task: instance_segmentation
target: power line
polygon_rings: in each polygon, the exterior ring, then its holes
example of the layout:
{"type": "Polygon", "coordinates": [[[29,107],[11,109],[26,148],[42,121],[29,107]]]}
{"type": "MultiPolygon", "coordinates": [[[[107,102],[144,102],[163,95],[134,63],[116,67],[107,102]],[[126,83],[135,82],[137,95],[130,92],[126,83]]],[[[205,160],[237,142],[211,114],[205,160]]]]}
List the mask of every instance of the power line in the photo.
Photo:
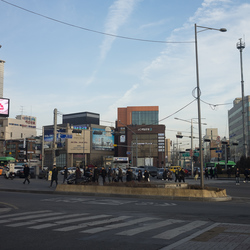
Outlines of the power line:
{"type": "Polygon", "coordinates": [[[87,31],[96,33],[108,36],[110,36],[118,38],[132,40],[145,42],[160,43],[194,43],[194,41],[161,41],[145,39],[135,38],[124,36],[117,35],[104,32],[98,31],[80,26],[72,24],[44,15],[27,9],[20,6],[16,5],[4,0],[0,0],[1,1],[14,7],[18,8],[22,10],[33,14],[50,20],[56,22],[69,26],[87,31]]]}

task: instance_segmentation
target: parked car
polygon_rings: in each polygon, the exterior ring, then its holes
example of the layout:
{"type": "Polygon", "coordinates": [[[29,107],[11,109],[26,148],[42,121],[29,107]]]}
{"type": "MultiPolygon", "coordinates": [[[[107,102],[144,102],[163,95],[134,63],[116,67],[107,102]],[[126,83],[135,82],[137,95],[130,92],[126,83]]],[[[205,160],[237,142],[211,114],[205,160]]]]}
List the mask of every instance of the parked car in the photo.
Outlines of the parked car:
{"type": "Polygon", "coordinates": [[[164,168],[159,168],[157,172],[157,179],[163,179],[163,176],[164,168]]]}
{"type": "Polygon", "coordinates": [[[145,169],[146,170],[149,172],[150,176],[155,177],[157,176],[157,167],[151,166],[140,166],[139,168],[141,169],[144,174],[145,169]]]}
{"type": "Polygon", "coordinates": [[[19,165],[15,165],[14,170],[15,175],[18,176],[19,175],[19,171],[22,170],[23,170],[24,166],[24,164],[21,165],[17,164],[19,165]]]}

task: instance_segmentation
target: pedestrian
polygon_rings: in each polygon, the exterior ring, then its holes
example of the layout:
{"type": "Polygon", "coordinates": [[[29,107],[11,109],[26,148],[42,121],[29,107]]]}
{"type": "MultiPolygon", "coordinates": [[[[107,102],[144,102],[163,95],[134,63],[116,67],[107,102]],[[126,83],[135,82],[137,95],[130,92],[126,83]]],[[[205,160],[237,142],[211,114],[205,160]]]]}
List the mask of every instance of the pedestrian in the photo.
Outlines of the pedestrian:
{"type": "Polygon", "coordinates": [[[68,170],[66,166],[64,166],[63,178],[63,182],[64,184],[67,179],[68,175],[68,170]]]}
{"type": "Polygon", "coordinates": [[[116,171],[117,170],[113,169],[112,174],[112,182],[117,182],[118,181],[116,177],[117,177],[116,171]]]}
{"type": "Polygon", "coordinates": [[[147,182],[149,182],[149,174],[147,170],[145,170],[144,173],[144,180],[147,182]]]}
{"type": "Polygon", "coordinates": [[[98,184],[99,175],[99,171],[96,165],[94,168],[93,182],[97,182],[98,184]]]}
{"type": "Polygon", "coordinates": [[[180,170],[176,169],[175,174],[175,182],[179,181],[179,171],[180,170]]]}
{"type": "Polygon", "coordinates": [[[139,182],[143,179],[142,176],[142,172],[139,168],[138,175],[138,182],[139,182]]]}
{"type": "Polygon", "coordinates": [[[235,176],[236,180],[236,185],[240,185],[239,181],[240,183],[240,171],[238,167],[236,170],[235,176]]]}
{"type": "Polygon", "coordinates": [[[214,172],[211,166],[210,173],[210,178],[212,179],[214,176],[214,172]]]}
{"type": "Polygon", "coordinates": [[[205,179],[209,179],[209,177],[208,168],[205,168],[205,179]]]}
{"type": "Polygon", "coordinates": [[[167,176],[167,171],[165,167],[162,175],[164,181],[165,180],[166,182],[167,176]]]}
{"type": "Polygon", "coordinates": [[[108,170],[108,180],[110,184],[112,180],[112,172],[113,174],[111,167],[109,167],[108,170]]]}
{"type": "Polygon", "coordinates": [[[214,170],[214,179],[216,177],[218,180],[217,167],[215,167],[214,170]]]}
{"type": "Polygon", "coordinates": [[[118,171],[118,183],[120,179],[122,183],[123,181],[123,174],[121,168],[119,168],[118,171]]]}
{"type": "Polygon", "coordinates": [[[24,166],[24,169],[23,170],[25,179],[23,183],[24,184],[25,184],[27,180],[28,184],[30,184],[30,179],[29,181],[30,173],[30,169],[26,163],[24,166]]]}
{"type": "Polygon", "coordinates": [[[79,184],[81,180],[81,172],[79,167],[77,167],[75,173],[76,179],[75,180],[75,184],[79,184]]]}
{"type": "Polygon", "coordinates": [[[244,174],[245,178],[243,182],[245,183],[248,182],[248,177],[249,179],[248,175],[249,177],[249,172],[247,168],[244,170],[244,174]]]}
{"type": "Polygon", "coordinates": [[[57,187],[58,181],[58,171],[56,165],[57,164],[53,164],[52,174],[50,187],[52,187],[53,182],[55,181],[57,187]]]}
{"type": "Polygon", "coordinates": [[[172,181],[172,172],[170,171],[168,171],[167,175],[168,181],[172,181]]]}
{"type": "Polygon", "coordinates": [[[131,168],[128,168],[126,174],[126,181],[128,182],[132,181],[132,172],[131,168]]]}
{"type": "Polygon", "coordinates": [[[103,179],[103,184],[105,184],[105,181],[107,173],[106,169],[103,167],[102,166],[101,175],[103,179]]]}
{"type": "Polygon", "coordinates": [[[197,182],[198,176],[199,178],[199,173],[198,169],[196,169],[194,174],[194,178],[197,182]]]}
{"type": "Polygon", "coordinates": [[[185,181],[185,173],[182,167],[179,173],[179,182],[183,181],[184,183],[185,181]]]}

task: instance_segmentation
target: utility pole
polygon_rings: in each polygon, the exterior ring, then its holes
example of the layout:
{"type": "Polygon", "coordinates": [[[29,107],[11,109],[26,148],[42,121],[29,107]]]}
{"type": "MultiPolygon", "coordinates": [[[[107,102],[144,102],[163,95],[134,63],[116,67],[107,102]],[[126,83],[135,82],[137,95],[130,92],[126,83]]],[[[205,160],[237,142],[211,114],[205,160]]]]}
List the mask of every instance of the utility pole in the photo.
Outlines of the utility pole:
{"type": "Polygon", "coordinates": [[[244,88],[243,71],[242,53],[242,52],[245,47],[245,43],[243,41],[242,43],[242,38],[239,39],[240,42],[237,43],[237,48],[240,52],[240,57],[241,75],[241,81],[242,99],[242,114],[243,132],[243,152],[245,157],[247,158],[247,140],[246,135],[245,118],[245,105],[244,88]]]}
{"type": "Polygon", "coordinates": [[[55,107],[54,112],[54,131],[53,135],[54,133],[53,140],[53,152],[52,156],[53,164],[56,164],[56,145],[57,129],[57,110],[55,107]]]}

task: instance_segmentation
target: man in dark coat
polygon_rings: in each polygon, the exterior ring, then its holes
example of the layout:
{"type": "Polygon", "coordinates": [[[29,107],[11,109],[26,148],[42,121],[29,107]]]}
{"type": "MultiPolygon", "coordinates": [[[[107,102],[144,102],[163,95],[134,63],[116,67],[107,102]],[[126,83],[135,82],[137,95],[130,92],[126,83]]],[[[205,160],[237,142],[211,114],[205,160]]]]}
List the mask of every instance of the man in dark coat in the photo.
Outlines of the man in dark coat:
{"type": "Polygon", "coordinates": [[[99,175],[99,171],[97,167],[98,166],[95,166],[94,171],[93,178],[93,182],[95,182],[95,180],[98,184],[99,175]]]}
{"type": "Polygon", "coordinates": [[[144,179],[147,183],[149,180],[149,172],[146,170],[145,170],[144,175],[144,179]]]}
{"type": "Polygon", "coordinates": [[[103,167],[102,166],[101,174],[103,179],[103,183],[104,185],[105,181],[107,173],[106,169],[103,167]]]}
{"type": "Polygon", "coordinates": [[[66,179],[67,179],[68,175],[68,170],[66,166],[64,168],[64,172],[63,177],[64,175],[63,182],[64,184],[66,179]]]}
{"type": "Polygon", "coordinates": [[[79,184],[81,179],[81,172],[79,168],[80,167],[77,167],[75,173],[76,178],[75,183],[75,184],[79,184]]]}
{"type": "Polygon", "coordinates": [[[53,182],[55,181],[57,187],[58,181],[58,171],[56,166],[54,163],[52,171],[52,175],[50,187],[52,187],[53,182]]]}
{"type": "Polygon", "coordinates": [[[23,170],[25,179],[23,183],[24,184],[25,184],[27,180],[28,184],[30,184],[29,176],[30,172],[30,169],[26,163],[24,166],[24,169],[23,170]]]}

